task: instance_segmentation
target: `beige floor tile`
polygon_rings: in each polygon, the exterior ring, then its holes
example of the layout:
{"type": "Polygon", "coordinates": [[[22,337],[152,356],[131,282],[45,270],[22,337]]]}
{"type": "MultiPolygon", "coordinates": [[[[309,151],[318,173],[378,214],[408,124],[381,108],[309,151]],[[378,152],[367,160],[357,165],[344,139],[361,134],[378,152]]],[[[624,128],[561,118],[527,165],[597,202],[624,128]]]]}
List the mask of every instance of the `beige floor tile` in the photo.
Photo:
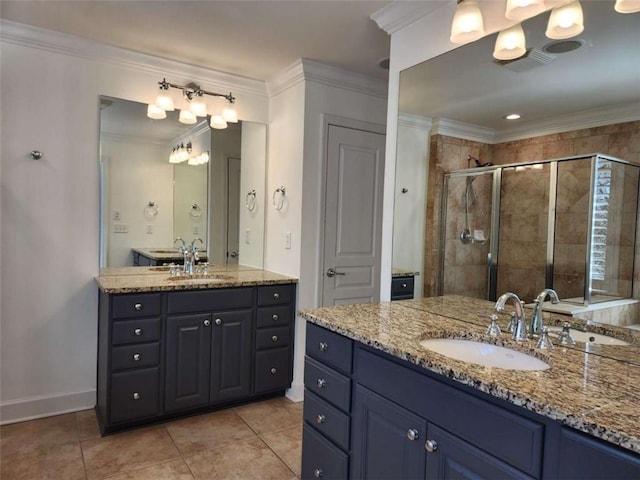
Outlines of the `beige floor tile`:
{"type": "Polygon", "coordinates": [[[234,480],[284,480],[296,478],[292,471],[270,450],[262,440],[256,438],[231,445],[218,449],[204,452],[184,458],[188,465],[197,480],[213,480],[217,479],[234,480]]]}
{"type": "Polygon", "coordinates": [[[235,408],[235,410],[242,419],[258,434],[275,432],[291,428],[302,424],[303,403],[296,403],[291,401],[285,397],[281,397],[235,408]]]}
{"type": "Polygon", "coordinates": [[[3,460],[14,454],[24,454],[46,450],[52,447],[78,442],[78,435],[76,425],[75,414],[71,413],[3,426],[0,429],[0,451],[3,460]]]}
{"type": "Polygon", "coordinates": [[[189,469],[183,460],[177,460],[171,462],[155,465],[137,470],[127,472],[108,477],[108,480],[193,480],[193,477],[189,469]]]}
{"type": "Polygon", "coordinates": [[[8,480],[85,480],[85,473],[80,446],[78,442],[48,447],[42,447],[38,450],[25,453],[16,453],[8,457],[3,457],[0,466],[0,478],[8,480]]]}
{"type": "Polygon", "coordinates": [[[240,417],[231,409],[218,412],[196,416],[168,423],[165,426],[182,455],[188,455],[202,451],[214,449],[233,442],[254,437],[254,433],[240,417]]]}
{"type": "Polygon", "coordinates": [[[265,434],[261,436],[262,440],[272,449],[281,460],[285,462],[290,469],[299,477],[301,473],[302,428],[302,424],[298,426],[289,429],[274,433],[265,434]]]}
{"type": "Polygon", "coordinates": [[[180,458],[179,453],[165,428],[161,427],[151,427],[144,429],[111,435],[106,437],[82,441],[81,446],[84,457],[87,475],[89,479],[98,479],[130,470],[134,470],[180,458]]]}
{"type": "Polygon", "coordinates": [[[101,436],[99,427],[95,412],[92,408],[89,410],[80,411],[75,413],[79,440],[85,440],[93,438],[98,438],[101,436]]]}

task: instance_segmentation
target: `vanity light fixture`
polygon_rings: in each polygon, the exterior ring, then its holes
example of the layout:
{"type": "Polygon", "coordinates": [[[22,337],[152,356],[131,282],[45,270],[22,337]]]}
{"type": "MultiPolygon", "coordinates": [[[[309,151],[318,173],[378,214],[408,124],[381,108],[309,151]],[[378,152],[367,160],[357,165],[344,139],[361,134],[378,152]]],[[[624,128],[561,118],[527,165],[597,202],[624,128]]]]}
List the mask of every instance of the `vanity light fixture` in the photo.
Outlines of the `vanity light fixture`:
{"type": "Polygon", "coordinates": [[[226,94],[206,91],[196,84],[181,85],[170,83],[163,79],[159,84],[160,92],[156,98],[154,103],[148,104],[147,117],[154,119],[162,119],[166,118],[166,111],[171,111],[175,109],[172,98],[169,93],[171,87],[182,91],[183,95],[189,103],[189,109],[180,110],[179,121],[186,124],[195,124],[197,121],[197,117],[204,117],[209,114],[206,103],[204,99],[205,95],[224,98],[226,102],[225,106],[220,112],[216,111],[211,113],[211,127],[220,129],[227,128],[227,122],[232,123],[238,123],[238,117],[237,112],[234,106],[235,102],[235,98],[232,93],[226,94]]]}
{"type": "Polygon", "coordinates": [[[545,9],[545,5],[543,0],[507,0],[505,15],[508,19],[520,21],[530,18],[544,11],[545,9]]]}
{"type": "Polygon", "coordinates": [[[565,39],[573,37],[581,33],[584,29],[583,11],[579,0],[577,0],[552,9],[545,34],[548,38],[555,39],[565,39]]]}
{"type": "Polygon", "coordinates": [[[614,8],[616,12],[625,14],[632,13],[640,12],[640,0],[616,0],[614,8]]]}
{"type": "Polygon", "coordinates": [[[521,24],[518,24],[500,32],[497,37],[493,53],[493,57],[499,60],[513,60],[523,56],[526,52],[526,48],[525,35],[521,24]]]}
{"type": "Polygon", "coordinates": [[[188,164],[193,166],[208,163],[210,156],[209,151],[205,151],[197,155],[192,155],[192,143],[187,141],[186,146],[183,142],[173,148],[169,158],[169,163],[178,164],[187,161],[188,164]]]}
{"type": "Polygon", "coordinates": [[[451,30],[450,41],[457,44],[465,43],[474,41],[484,36],[484,30],[482,14],[476,0],[458,0],[456,10],[453,18],[451,30]]]}

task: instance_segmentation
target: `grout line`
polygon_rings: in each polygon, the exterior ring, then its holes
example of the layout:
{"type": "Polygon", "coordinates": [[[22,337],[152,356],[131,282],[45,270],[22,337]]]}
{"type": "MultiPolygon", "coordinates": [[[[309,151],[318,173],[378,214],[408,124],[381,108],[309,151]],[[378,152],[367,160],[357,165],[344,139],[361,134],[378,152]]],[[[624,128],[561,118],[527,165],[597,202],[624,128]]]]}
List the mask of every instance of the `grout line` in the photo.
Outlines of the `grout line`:
{"type": "Polygon", "coordinates": [[[293,477],[298,478],[296,474],[292,469],[287,462],[286,462],[279,456],[277,452],[276,453],[265,440],[260,436],[257,437],[262,441],[262,442],[276,457],[291,473],[293,477]]]}
{"type": "Polygon", "coordinates": [[[85,479],[88,479],[88,475],[86,463],[84,455],[84,452],[80,438],[80,436],[78,418],[77,412],[74,412],[74,416],[76,431],[76,435],[78,443],[78,446],[80,450],[81,458],[83,466],[83,470],[85,479]]]}

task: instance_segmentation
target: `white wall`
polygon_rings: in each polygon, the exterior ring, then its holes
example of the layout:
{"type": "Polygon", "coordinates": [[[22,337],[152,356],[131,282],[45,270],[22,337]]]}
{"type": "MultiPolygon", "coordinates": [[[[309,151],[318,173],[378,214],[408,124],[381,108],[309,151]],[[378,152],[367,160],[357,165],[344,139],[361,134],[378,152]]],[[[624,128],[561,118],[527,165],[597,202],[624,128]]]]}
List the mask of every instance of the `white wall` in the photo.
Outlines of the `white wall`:
{"type": "Polygon", "coordinates": [[[268,103],[263,83],[83,41],[73,37],[2,21],[0,31],[1,84],[0,101],[1,134],[0,251],[2,262],[0,268],[0,422],[92,407],[95,402],[97,289],[93,277],[98,274],[99,216],[98,142],[99,96],[104,95],[147,103],[155,98],[158,82],[163,76],[176,83],[198,82],[208,91],[232,91],[237,98],[240,119],[267,123],[268,103]],[[28,153],[35,149],[42,151],[45,155],[40,161],[30,160],[28,153]]]}

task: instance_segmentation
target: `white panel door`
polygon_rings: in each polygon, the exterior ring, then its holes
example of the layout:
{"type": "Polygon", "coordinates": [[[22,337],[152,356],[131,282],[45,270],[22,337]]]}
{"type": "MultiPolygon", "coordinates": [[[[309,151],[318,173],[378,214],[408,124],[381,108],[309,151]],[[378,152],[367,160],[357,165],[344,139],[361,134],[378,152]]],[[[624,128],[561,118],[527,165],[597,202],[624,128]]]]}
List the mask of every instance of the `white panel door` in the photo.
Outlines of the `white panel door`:
{"type": "Polygon", "coordinates": [[[330,125],[328,131],[324,237],[323,306],[351,303],[365,303],[379,300],[382,221],[382,206],[385,138],[382,134],[330,125]]]}

